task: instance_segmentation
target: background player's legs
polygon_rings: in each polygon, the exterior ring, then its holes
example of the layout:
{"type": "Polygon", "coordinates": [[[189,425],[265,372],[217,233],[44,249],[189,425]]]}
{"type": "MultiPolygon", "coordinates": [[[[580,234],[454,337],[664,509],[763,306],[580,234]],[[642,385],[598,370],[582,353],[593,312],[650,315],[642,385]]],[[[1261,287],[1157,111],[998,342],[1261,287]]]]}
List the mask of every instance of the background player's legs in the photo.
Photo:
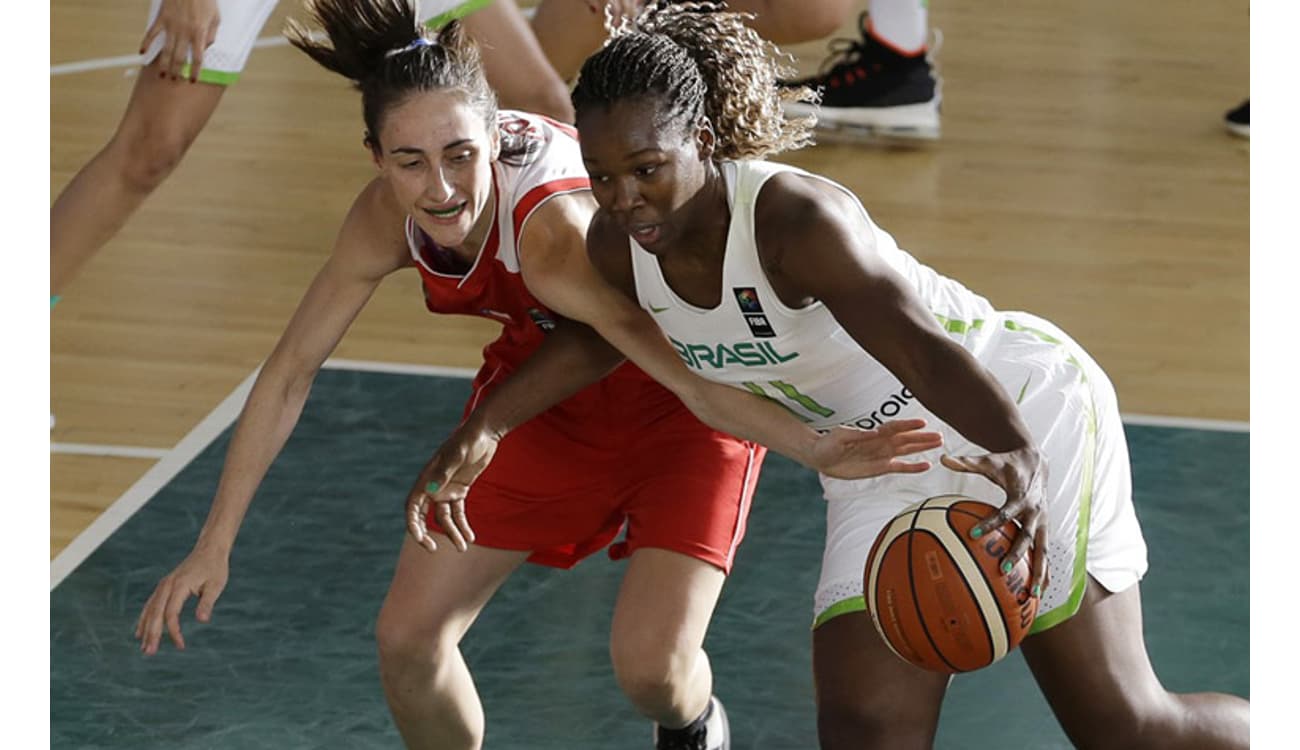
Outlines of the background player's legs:
{"type": "Polygon", "coordinates": [[[903,661],[887,647],[875,629],[866,611],[838,615],[817,627],[813,633],[813,662],[817,709],[818,736],[822,750],[839,750],[877,747],[895,750],[928,749],[933,746],[941,705],[948,683],[947,675],[925,671],[903,661]]]}
{"type": "MultiPolygon", "coordinates": [[[[546,55],[563,79],[567,81],[575,77],[585,59],[598,49],[606,37],[603,11],[593,12],[587,0],[543,0],[537,6],[532,22],[532,28],[546,55]]],[[[787,0],[727,0],[728,10],[754,13],[757,17],[749,23],[761,36],[778,44],[790,44],[819,39],[829,35],[841,26],[859,4],[861,0],[820,0],[794,3],[787,0]]]]}
{"type": "Polygon", "coordinates": [[[1143,637],[1141,603],[1138,585],[1113,595],[1090,577],[1085,599],[1078,613],[1061,624],[1026,639],[1021,646],[1024,657],[1060,723],[1075,747],[1121,750],[1125,748],[1249,748],[1249,703],[1240,697],[1216,693],[1174,694],[1165,690],[1151,666],[1143,637]]]}
{"type": "Polygon", "coordinates": [[[213,113],[225,90],[226,86],[162,79],[156,62],[141,70],[119,127],[107,145],[81,169],[60,194],[51,208],[51,292],[58,295],[76,273],[120,228],[145,199],[170,175],[213,113]]]}
{"type": "Polygon", "coordinates": [[[791,2],[787,0],[725,0],[730,11],[753,13],[756,17],[748,22],[762,37],[778,45],[794,44],[824,38],[836,31],[861,4],[861,0],[817,0],[813,2],[791,2]]]}
{"type": "Polygon", "coordinates": [[[475,750],[481,746],[484,729],[483,710],[458,644],[494,592],[527,557],[529,553],[472,546],[465,552],[458,552],[444,535],[433,534],[439,550],[431,554],[406,537],[393,578],[376,625],[381,679],[390,710],[406,745],[411,748],[438,748],[442,750],[475,750]]]}
{"type": "Polygon", "coordinates": [[[700,716],[707,707],[712,693],[712,672],[702,644],[725,577],[719,568],[683,554],[656,548],[640,548],[632,553],[616,604],[611,629],[611,657],[617,681],[634,706],[645,715],[666,728],[681,728],[700,716]]]}
{"type": "Polygon", "coordinates": [[[482,60],[485,76],[498,95],[503,106],[542,114],[572,124],[574,117],[568,90],[563,80],[548,61],[546,54],[514,0],[496,0],[489,5],[465,17],[463,23],[468,32],[483,49],[482,60]]]}
{"type": "Polygon", "coordinates": [[[584,60],[600,47],[606,37],[603,25],[604,13],[593,13],[587,0],[542,0],[536,7],[531,23],[532,29],[547,58],[563,80],[570,81],[575,78],[584,60]]]}

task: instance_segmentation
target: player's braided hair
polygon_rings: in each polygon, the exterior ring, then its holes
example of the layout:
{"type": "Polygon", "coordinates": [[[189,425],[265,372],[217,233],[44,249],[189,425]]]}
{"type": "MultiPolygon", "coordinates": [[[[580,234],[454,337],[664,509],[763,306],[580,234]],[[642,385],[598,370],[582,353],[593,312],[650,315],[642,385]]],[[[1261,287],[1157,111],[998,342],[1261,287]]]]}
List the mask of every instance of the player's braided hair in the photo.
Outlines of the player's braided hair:
{"type": "Polygon", "coordinates": [[[635,18],[626,19],[611,29],[609,42],[583,64],[572,98],[576,112],[653,92],[668,101],[670,118],[694,122],[707,115],[716,135],[716,160],[760,158],[811,143],[811,118],[785,119],[782,110],[783,100],[813,101],[815,96],[811,90],[777,87],[777,78],[795,72],[780,61],[785,55],[743,23],[748,14],[726,12],[720,2],[667,2],[650,2],[635,18]]]}
{"type": "Polygon", "coordinates": [[[361,93],[367,143],[376,148],[381,116],[412,91],[454,90],[463,94],[467,102],[482,114],[489,128],[495,127],[498,100],[483,75],[478,48],[455,20],[436,32],[420,24],[414,0],[305,0],[305,9],[312,21],[324,30],[324,40],[300,22],[289,20],[286,33],[291,43],[327,69],[348,78],[361,93]]]}

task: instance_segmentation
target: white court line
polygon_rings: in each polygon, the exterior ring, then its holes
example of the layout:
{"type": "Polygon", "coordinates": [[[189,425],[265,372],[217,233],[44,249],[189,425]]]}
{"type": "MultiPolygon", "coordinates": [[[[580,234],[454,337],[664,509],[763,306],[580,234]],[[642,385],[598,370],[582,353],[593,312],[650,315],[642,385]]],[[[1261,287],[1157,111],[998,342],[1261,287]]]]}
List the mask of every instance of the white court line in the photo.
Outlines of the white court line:
{"type": "Polygon", "coordinates": [[[51,453],[67,455],[79,455],[103,457],[116,457],[154,459],[160,459],[165,457],[170,453],[170,449],[152,448],[133,446],[109,445],[70,443],[51,443],[51,453]]]}
{"type": "MultiPolygon", "coordinates": [[[[255,370],[227,397],[170,451],[165,451],[161,459],[66,547],[51,563],[51,591],[56,587],[136,512],[235,421],[246,400],[261,367],[255,370]]],[[[323,368],[467,378],[472,377],[476,371],[469,369],[341,359],[330,359],[323,368]]]]}
{"type": "MultiPolygon", "coordinates": [[[[70,74],[122,67],[138,67],[144,65],[146,61],[145,55],[133,54],[113,57],[97,58],[74,62],[52,65],[50,71],[51,76],[70,74]]],[[[257,48],[285,46],[289,44],[288,38],[281,35],[258,38],[252,47],[257,48]]],[[[314,33],[313,37],[322,36],[314,33]]]]}
{"type": "Polygon", "coordinates": [[[51,563],[51,591],[164,486],[169,482],[223,431],[235,420],[253,384],[259,368],[251,374],[183,439],[67,546],[51,563]]]}
{"type": "MultiPolygon", "coordinates": [[[[227,428],[234,422],[242,408],[260,367],[255,370],[178,444],[164,455],[148,472],[111,505],[85,530],[72,541],[51,563],[51,590],[56,587],[97,548],[227,428]]],[[[322,366],[327,369],[470,378],[477,372],[473,369],[344,359],[330,359],[322,366]]],[[[1143,415],[1123,415],[1123,420],[1128,424],[1238,432],[1249,432],[1249,423],[1218,420],[1203,420],[1143,415]]]]}
{"type": "Polygon", "coordinates": [[[1129,414],[1120,414],[1124,423],[1132,425],[1166,427],[1184,429],[1248,433],[1250,429],[1249,422],[1159,416],[1155,415],[1129,414]]]}
{"type": "Polygon", "coordinates": [[[406,374],[463,378],[469,379],[475,376],[477,369],[373,361],[332,358],[324,362],[323,369],[336,369],[401,374],[406,374]]]}

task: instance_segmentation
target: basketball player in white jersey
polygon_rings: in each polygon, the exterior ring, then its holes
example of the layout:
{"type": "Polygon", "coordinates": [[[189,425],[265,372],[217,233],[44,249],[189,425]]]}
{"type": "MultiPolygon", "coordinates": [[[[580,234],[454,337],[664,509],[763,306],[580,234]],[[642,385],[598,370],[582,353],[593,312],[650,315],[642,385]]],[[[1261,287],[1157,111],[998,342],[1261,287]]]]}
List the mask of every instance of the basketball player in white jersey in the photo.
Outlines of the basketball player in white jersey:
{"type": "MultiPolygon", "coordinates": [[[[599,209],[588,233],[589,254],[611,286],[590,289],[587,309],[573,313],[607,335],[619,291],[648,311],[678,352],[683,370],[768,397],[820,430],[842,425],[871,429],[890,417],[913,416],[943,426],[944,465],[929,472],[852,481],[823,477],[828,532],[813,614],[813,646],[820,740],[824,748],[922,748],[931,746],[949,676],[920,669],[894,656],[872,626],[863,601],[863,568],[869,548],[886,521],[909,504],[938,494],[963,493],[1002,507],[971,530],[975,537],[1014,517],[1023,528],[1003,562],[1031,555],[1031,591],[1040,598],[1038,618],[1021,651],[1061,725],[1076,746],[1088,748],[1241,748],[1249,745],[1249,703],[1234,695],[1166,692],[1152,669],[1144,644],[1138,582],[1147,568],[1145,545],[1132,506],[1128,456],[1113,387],[1097,364],[1061,330],[1034,315],[994,310],[985,299],[917,262],[878,227],[851,192],[825,179],[760,159],[806,142],[808,123],[783,121],[772,46],[712,2],[652,6],[583,65],[573,96],[583,154],[599,209]]],[[[437,468],[469,482],[452,459],[437,468]]],[[[482,409],[496,410],[508,392],[502,387],[482,409]]]]}
{"type": "MultiPolygon", "coordinates": [[[[238,422],[207,519],[190,554],[160,582],[141,612],[135,633],[145,654],[156,654],[165,631],[183,649],[179,615],[190,596],[199,596],[196,616],[207,622],[227,582],[231,549],[259,484],[294,427],[317,371],[386,276],[409,269],[418,279],[430,312],[483,316],[503,323],[502,335],[486,348],[471,405],[552,338],[576,327],[559,318],[588,285],[584,235],[594,207],[573,128],[541,116],[499,109],[479,65],[477,49],[455,22],[436,35],[420,28],[412,6],[400,0],[319,0],[310,7],[328,39],[320,41],[301,25],[291,28],[291,41],[324,67],[345,76],[361,90],[368,151],[380,173],[356,197],[334,248],[258,376],[238,422]]],[[[609,636],[615,674],[631,703],[673,739],[699,715],[716,728],[711,748],[723,746],[725,714],[712,695],[712,674],[702,645],[717,597],[740,541],[764,449],[705,427],[673,395],[634,367],[624,366],[511,433],[465,503],[430,506],[416,516],[421,538],[406,541],[376,625],[381,682],[401,736],[410,747],[471,750],[482,745],[485,717],[458,643],[501,583],[525,561],[564,568],[609,546],[610,557],[628,560],[609,636]],[[626,522],[627,536],[611,545],[626,522]]],[[[746,418],[740,429],[822,470],[851,477],[923,469],[927,465],[896,460],[937,444],[938,437],[905,420],[874,432],[819,436],[776,406],[739,391],[693,378],[709,402],[746,418]]],[[[648,318],[641,332],[651,368],[679,368],[676,357],[648,318]]],[[[597,352],[604,375],[620,359],[597,352]]]]}
{"type": "MultiPolygon", "coordinates": [[[[115,235],[144,200],[172,173],[208,121],[228,87],[239,79],[258,35],[278,0],[152,0],[146,32],[139,51],[146,59],[118,129],[103,149],[80,170],[58,196],[51,210],[51,301],[53,306],[81,266],[115,235]]],[[[420,17],[435,28],[462,16],[471,35],[489,49],[484,64],[488,78],[507,106],[543,113],[571,123],[572,115],[565,85],[549,64],[513,0],[423,0],[420,17]]]]}

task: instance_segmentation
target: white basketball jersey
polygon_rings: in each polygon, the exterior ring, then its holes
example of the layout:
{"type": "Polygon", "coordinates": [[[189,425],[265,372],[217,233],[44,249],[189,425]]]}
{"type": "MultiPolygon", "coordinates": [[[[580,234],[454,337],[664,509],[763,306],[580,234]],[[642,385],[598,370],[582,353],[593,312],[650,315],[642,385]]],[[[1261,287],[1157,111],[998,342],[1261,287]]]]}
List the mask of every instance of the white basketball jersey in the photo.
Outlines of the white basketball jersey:
{"type": "MultiPolygon", "coordinates": [[[[690,369],[711,380],[738,386],[775,400],[818,429],[842,424],[870,430],[891,419],[921,416],[934,420],[893,374],[860,347],[820,301],[798,310],[783,305],[770,285],[759,261],[755,236],[754,207],[761,188],[768,178],[783,171],[804,174],[851,193],[836,183],[792,167],[761,161],[721,163],[731,208],[731,222],[725,253],[721,302],[716,309],[700,309],[680,299],[665,282],[656,257],[630,239],[637,296],[641,306],[652,314],[690,369]]],[[[996,335],[1000,316],[987,300],[923,265],[902,249],[861,210],[875,240],[876,252],[913,286],[916,292],[955,340],[978,357],[996,335]]]]}

